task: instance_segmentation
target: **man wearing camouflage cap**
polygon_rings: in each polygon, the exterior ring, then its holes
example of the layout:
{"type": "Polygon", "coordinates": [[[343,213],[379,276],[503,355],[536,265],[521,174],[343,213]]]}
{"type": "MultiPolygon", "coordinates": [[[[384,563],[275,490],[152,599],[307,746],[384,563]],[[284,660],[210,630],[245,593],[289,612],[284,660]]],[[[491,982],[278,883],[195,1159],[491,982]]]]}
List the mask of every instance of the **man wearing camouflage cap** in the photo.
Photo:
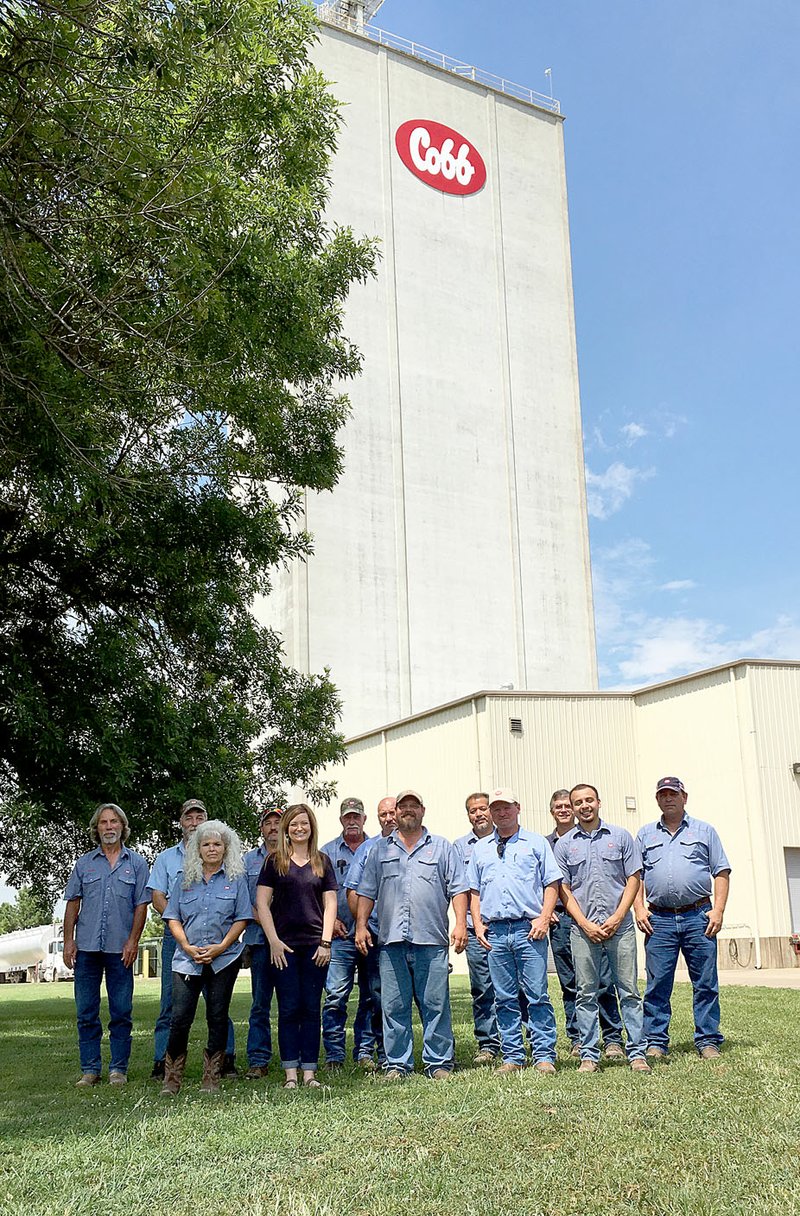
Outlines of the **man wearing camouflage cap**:
{"type": "Polygon", "coordinates": [[[357,951],[354,939],[355,921],[349,908],[344,880],[357,851],[369,839],[364,832],[366,816],[362,799],[351,796],[342,801],[340,808],[341,833],[322,847],[321,851],[330,858],[338,883],[337,912],[325,989],[325,1000],[322,1017],[322,1035],[327,1070],[341,1069],[345,1060],[347,1004],[357,975],[359,998],[354,1024],[353,1058],[365,1068],[372,1070],[375,1047],[369,977],[365,958],[357,951]]]}
{"type": "Polygon", "coordinates": [[[667,1057],[672,991],[679,954],[683,954],[692,984],[696,1050],[702,1059],[718,1059],[722,1042],[717,965],[717,936],[721,928],[729,889],[730,865],[716,831],[711,825],[688,816],[684,810],[689,797],[683,782],[677,777],[664,777],[657,782],[655,796],[662,818],[641,828],[637,837],[643,860],[643,884],[633,906],[638,927],[645,935],[647,983],[644,1001],[644,1037],[647,1043],[647,1056],[654,1060],[667,1057]]]}

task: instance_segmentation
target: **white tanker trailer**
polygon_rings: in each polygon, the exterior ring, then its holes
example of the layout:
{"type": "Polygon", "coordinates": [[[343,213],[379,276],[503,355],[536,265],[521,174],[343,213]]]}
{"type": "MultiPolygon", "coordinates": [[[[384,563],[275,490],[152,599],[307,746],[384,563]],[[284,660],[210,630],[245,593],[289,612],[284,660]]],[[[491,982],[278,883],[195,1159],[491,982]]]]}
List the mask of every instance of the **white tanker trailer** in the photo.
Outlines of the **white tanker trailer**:
{"type": "Polygon", "coordinates": [[[72,972],[64,965],[62,930],[60,925],[47,925],[18,931],[0,936],[0,983],[34,982],[41,980],[52,982],[72,978],[72,972]]]}

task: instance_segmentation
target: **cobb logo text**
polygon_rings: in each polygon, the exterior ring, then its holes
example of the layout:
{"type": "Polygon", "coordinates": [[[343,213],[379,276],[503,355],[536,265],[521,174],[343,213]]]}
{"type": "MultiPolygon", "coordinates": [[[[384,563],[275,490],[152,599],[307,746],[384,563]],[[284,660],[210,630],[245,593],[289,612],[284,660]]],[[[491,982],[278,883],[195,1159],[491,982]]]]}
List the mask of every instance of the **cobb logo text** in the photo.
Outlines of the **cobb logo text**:
{"type": "Polygon", "coordinates": [[[432,120],[413,119],[404,123],[396,130],[395,145],[402,162],[413,174],[426,184],[442,192],[457,195],[468,195],[478,192],[486,182],[486,166],[480,154],[471,142],[452,128],[432,120]]]}

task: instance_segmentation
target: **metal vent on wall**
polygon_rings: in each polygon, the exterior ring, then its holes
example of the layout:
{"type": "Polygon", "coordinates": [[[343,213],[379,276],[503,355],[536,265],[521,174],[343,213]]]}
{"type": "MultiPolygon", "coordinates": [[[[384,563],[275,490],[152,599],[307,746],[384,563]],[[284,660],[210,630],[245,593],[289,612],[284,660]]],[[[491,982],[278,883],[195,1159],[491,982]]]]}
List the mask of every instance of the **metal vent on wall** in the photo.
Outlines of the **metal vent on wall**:
{"type": "Polygon", "coordinates": [[[511,733],[516,734],[523,734],[523,723],[521,719],[511,717],[513,718],[509,718],[509,728],[511,733]]]}

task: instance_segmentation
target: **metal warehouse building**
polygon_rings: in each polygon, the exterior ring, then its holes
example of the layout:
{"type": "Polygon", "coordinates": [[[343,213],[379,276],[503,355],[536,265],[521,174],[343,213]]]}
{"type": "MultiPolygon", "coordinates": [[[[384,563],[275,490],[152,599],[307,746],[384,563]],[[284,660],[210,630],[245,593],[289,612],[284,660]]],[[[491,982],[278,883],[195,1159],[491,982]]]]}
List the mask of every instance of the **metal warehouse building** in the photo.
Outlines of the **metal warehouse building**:
{"type": "MultiPolygon", "coordinates": [[[[427,805],[426,826],[451,840],[469,829],[463,802],[470,792],[510,785],[520,798],[525,826],[542,833],[550,831],[549,798],[553,790],[585,780],[599,787],[603,817],[636,833],[641,826],[659,817],[654,796],[656,780],[667,773],[681,776],[689,792],[688,812],[716,826],[732,865],[731,892],[719,948],[720,966],[794,966],[797,961],[788,941],[792,931],[800,931],[800,662],[742,661],[632,692],[555,693],[483,691],[348,740],[346,765],[325,775],[337,780],[341,795],[358,793],[371,813],[367,829],[375,830],[374,808],[381,796],[409,787],[419,790],[427,805]]],[[[325,826],[335,831],[335,812],[324,812],[325,826]]]]}

